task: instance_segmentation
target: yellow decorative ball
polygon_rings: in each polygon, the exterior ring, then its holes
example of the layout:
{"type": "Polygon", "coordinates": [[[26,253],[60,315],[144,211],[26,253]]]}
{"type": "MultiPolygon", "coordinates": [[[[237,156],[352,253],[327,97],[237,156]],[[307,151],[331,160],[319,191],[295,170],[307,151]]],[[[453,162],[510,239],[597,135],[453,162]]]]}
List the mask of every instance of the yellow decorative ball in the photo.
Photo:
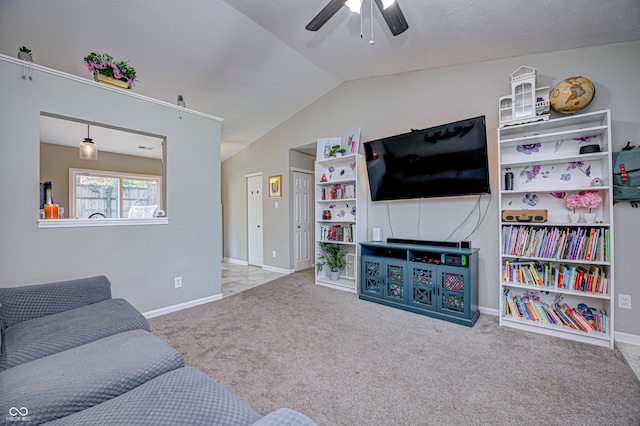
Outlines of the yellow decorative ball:
{"type": "Polygon", "coordinates": [[[552,90],[550,94],[550,105],[555,111],[566,114],[571,114],[583,109],[590,104],[594,97],[595,93],[595,88],[592,82],[587,78],[580,76],[576,76],[565,79],[556,85],[552,90]]]}

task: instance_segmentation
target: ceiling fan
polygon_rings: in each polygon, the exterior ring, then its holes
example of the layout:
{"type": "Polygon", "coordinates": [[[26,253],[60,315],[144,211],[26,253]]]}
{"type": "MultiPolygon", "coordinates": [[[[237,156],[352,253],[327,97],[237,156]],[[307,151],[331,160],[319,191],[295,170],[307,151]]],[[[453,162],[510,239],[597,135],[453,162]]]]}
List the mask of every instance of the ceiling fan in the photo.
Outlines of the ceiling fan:
{"type": "MultiPolygon", "coordinates": [[[[408,29],[408,25],[397,1],[393,0],[370,0],[374,1],[380,10],[382,15],[390,29],[392,34],[396,36],[402,33],[408,29]]],[[[317,31],[339,10],[346,5],[354,12],[360,13],[360,8],[363,0],[330,0],[328,4],[310,21],[305,28],[310,31],[317,31]]]]}

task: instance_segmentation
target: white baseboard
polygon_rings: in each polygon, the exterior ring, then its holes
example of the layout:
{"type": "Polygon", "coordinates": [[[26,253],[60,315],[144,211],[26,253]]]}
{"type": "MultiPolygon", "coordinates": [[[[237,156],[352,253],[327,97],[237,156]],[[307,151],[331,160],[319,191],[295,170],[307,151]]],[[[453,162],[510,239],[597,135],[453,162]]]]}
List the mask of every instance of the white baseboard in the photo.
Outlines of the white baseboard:
{"type": "Polygon", "coordinates": [[[482,307],[478,307],[479,311],[483,314],[497,316],[499,315],[499,310],[497,309],[482,307]]]}
{"type": "Polygon", "coordinates": [[[618,342],[636,345],[640,346],[640,336],[638,335],[619,332],[615,332],[614,335],[614,339],[617,343],[618,342]]]}
{"type": "Polygon", "coordinates": [[[222,294],[216,295],[194,300],[163,308],[158,309],[143,313],[143,316],[148,319],[159,316],[178,311],[203,304],[219,300],[223,298],[222,294]]]}
{"type": "Polygon", "coordinates": [[[269,271],[274,272],[285,274],[291,274],[295,272],[295,270],[291,269],[287,269],[266,265],[262,265],[262,269],[269,271]]]}
{"type": "Polygon", "coordinates": [[[223,260],[233,264],[243,265],[244,266],[248,266],[248,261],[244,260],[237,259],[224,257],[223,260]]]}

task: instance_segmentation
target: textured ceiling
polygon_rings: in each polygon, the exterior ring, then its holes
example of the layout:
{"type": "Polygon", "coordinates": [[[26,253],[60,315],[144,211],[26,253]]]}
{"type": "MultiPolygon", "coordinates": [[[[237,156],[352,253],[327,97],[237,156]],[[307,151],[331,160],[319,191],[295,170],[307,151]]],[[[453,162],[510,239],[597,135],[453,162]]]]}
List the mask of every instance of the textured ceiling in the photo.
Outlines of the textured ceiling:
{"type": "Polygon", "coordinates": [[[137,93],[174,103],[178,94],[183,94],[188,107],[222,118],[222,159],[227,158],[266,133],[344,81],[513,56],[640,39],[640,0],[540,0],[533,2],[506,0],[398,0],[410,27],[405,33],[393,38],[376,8],[373,14],[373,37],[375,44],[371,45],[371,19],[369,0],[365,0],[362,18],[363,37],[360,38],[361,18],[344,7],[318,32],[309,32],[303,28],[324,6],[328,0],[187,0],[179,2],[166,0],[112,0],[107,3],[77,0],[33,1],[0,0],[0,53],[15,56],[18,46],[25,45],[34,50],[34,62],[74,74],[91,78],[81,61],[90,52],[108,52],[117,59],[128,60],[137,70],[141,82],[134,89],[137,93]]]}

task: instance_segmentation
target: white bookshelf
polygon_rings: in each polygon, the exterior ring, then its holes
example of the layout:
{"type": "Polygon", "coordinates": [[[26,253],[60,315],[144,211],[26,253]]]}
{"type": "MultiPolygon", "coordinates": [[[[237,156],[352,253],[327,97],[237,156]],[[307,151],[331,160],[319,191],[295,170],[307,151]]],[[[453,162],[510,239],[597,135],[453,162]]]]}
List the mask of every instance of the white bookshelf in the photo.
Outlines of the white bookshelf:
{"type": "Polygon", "coordinates": [[[367,225],[367,191],[366,164],[363,154],[351,154],[345,156],[315,161],[315,257],[317,262],[318,252],[318,242],[324,242],[343,245],[347,252],[348,266],[341,270],[339,280],[335,281],[330,279],[328,268],[324,268],[320,271],[316,271],[316,284],[353,293],[358,292],[359,252],[358,247],[360,242],[366,241],[367,225]],[[331,219],[323,219],[323,213],[327,209],[331,214],[331,219]]]}
{"type": "Polygon", "coordinates": [[[613,199],[611,175],[611,120],[609,109],[538,122],[498,128],[500,185],[499,198],[500,213],[505,210],[547,210],[547,220],[543,222],[508,222],[500,215],[500,325],[613,348],[614,344],[614,282],[613,199]],[[564,197],[582,191],[596,191],[602,196],[602,203],[595,210],[597,220],[593,223],[570,223],[564,197]],[[582,324],[586,331],[565,324],[557,311],[563,311],[567,320],[566,308],[585,312],[584,305],[592,309],[598,321],[593,321],[596,330],[582,324]],[[534,311],[529,320],[514,303],[527,303],[534,311]],[[513,190],[506,190],[505,175],[509,170],[514,176],[513,190]],[[598,145],[601,151],[580,154],[580,148],[586,145],[598,145]],[[563,279],[574,270],[576,278],[582,271],[582,278],[567,282],[563,279]],[[568,249],[569,235],[574,245],[572,249],[568,249]],[[595,178],[602,180],[600,184],[594,185],[595,178]]]}

